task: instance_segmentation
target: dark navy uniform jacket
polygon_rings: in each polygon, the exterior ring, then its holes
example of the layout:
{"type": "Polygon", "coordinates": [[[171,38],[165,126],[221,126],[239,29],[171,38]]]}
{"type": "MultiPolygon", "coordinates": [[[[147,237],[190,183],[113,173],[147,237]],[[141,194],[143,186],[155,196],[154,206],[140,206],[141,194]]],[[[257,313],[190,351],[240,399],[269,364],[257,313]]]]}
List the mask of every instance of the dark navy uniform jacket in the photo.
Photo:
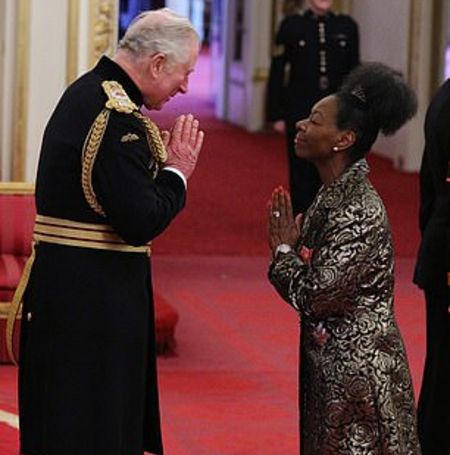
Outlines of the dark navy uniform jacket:
{"type": "MultiPolygon", "coordinates": [[[[149,259],[146,253],[126,253],[52,244],[41,242],[36,247],[36,257],[24,302],[24,314],[31,315],[22,322],[20,354],[20,400],[21,453],[55,455],[142,455],[143,450],[162,455],[155,352],[153,302],[149,259]]],[[[82,191],[81,170],[83,144],[94,121],[105,106],[107,97],[101,85],[103,81],[118,81],[136,106],[142,105],[142,96],[135,84],[117,64],[104,57],[95,68],[72,84],[63,94],[46,127],[41,150],[36,189],[37,210],[39,214],[86,223],[109,224],[123,240],[132,245],[144,245],[162,232],[185,204],[185,186],[183,180],[173,172],[162,170],[154,177],[154,160],[142,122],[133,115],[112,111],[92,172],[92,185],[106,216],[98,215],[88,204],[82,191]]]]}
{"type": "Polygon", "coordinates": [[[312,105],[321,98],[336,91],[342,83],[343,79],[353,68],[359,64],[359,36],[357,24],[350,16],[331,12],[324,16],[317,16],[310,10],[286,17],[280,25],[276,38],[271,65],[268,88],[268,120],[272,122],[283,119],[292,122],[297,121],[308,116],[312,105]]]}
{"type": "MultiPolygon", "coordinates": [[[[450,130],[449,126],[450,118],[450,80],[447,80],[434,97],[427,112],[425,124],[425,146],[420,173],[420,226],[422,237],[415,273],[415,282],[422,288],[426,290],[438,289],[442,290],[448,283],[450,268],[450,130]]],[[[448,305],[450,305],[450,292],[448,305]]]]}

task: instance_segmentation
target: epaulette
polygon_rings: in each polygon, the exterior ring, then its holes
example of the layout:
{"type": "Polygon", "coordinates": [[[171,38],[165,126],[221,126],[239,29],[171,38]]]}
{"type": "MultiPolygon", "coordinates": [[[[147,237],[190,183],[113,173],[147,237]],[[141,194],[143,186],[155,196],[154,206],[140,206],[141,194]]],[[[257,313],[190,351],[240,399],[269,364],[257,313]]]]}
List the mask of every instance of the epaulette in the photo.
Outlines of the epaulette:
{"type": "Polygon", "coordinates": [[[102,87],[108,97],[108,99],[105,105],[106,109],[114,110],[123,113],[131,113],[138,110],[138,106],[131,100],[126,92],[121,85],[121,84],[116,81],[105,81],[102,83],[102,87]]]}
{"type": "Polygon", "coordinates": [[[85,140],[82,152],[82,174],[81,179],[83,192],[86,200],[91,208],[97,213],[105,217],[106,215],[95,194],[92,182],[92,173],[95,161],[112,111],[134,115],[144,126],[149,147],[155,161],[154,176],[155,177],[161,166],[167,159],[167,153],[158,128],[151,120],[145,117],[139,112],[139,108],[130,98],[119,82],[115,81],[104,81],[101,85],[108,98],[105,104],[105,106],[95,119],[85,140]]]}

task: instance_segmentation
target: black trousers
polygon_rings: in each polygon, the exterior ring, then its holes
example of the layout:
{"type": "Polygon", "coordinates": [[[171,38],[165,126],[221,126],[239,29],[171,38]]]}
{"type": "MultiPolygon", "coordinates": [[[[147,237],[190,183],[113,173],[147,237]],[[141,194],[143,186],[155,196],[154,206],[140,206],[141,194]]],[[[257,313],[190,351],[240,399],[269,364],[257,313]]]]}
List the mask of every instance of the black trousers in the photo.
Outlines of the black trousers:
{"type": "Polygon", "coordinates": [[[450,317],[448,313],[449,295],[448,289],[444,288],[440,290],[425,290],[426,304],[426,323],[427,337],[426,358],[422,386],[419,399],[418,414],[419,437],[421,442],[423,455],[441,455],[450,454],[450,317]]]}
{"type": "Polygon", "coordinates": [[[300,213],[304,213],[313,201],[321,185],[321,181],[318,172],[313,164],[306,160],[297,157],[295,153],[295,146],[294,141],[296,134],[295,123],[292,121],[286,121],[286,135],[288,155],[289,175],[289,180],[294,216],[300,213]]]}

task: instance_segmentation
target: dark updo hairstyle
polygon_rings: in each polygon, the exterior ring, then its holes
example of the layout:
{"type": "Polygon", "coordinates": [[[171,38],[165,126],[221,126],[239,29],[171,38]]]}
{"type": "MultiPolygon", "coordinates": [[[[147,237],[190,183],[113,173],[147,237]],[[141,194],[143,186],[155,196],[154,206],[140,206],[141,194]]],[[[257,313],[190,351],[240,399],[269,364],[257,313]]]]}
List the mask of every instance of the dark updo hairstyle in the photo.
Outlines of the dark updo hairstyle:
{"type": "Polygon", "coordinates": [[[350,148],[350,155],[353,161],[360,159],[370,150],[380,131],[385,135],[390,135],[394,133],[405,123],[414,116],[417,110],[417,99],[414,92],[405,81],[400,73],[382,63],[367,63],[359,66],[348,75],[341,88],[336,94],[338,101],[337,126],[340,130],[351,130],[355,132],[356,138],[355,144],[350,148]]]}

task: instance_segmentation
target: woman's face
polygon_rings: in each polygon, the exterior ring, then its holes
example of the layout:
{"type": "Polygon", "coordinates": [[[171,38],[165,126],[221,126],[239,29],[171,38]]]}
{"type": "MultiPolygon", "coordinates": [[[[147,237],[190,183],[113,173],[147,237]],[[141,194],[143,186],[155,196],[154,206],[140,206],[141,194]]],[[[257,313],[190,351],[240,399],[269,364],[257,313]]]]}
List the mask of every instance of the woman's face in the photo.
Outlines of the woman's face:
{"type": "Polygon", "coordinates": [[[313,106],[309,118],[300,121],[296,123],[297,134],[295,140],[296,156],[313,161],[325,160],[333,155],[333,148],[338,144],[340,133],[336,125],[337,109],[338,111],[337,99],[333,94],[322,99],[313,106]]]}

